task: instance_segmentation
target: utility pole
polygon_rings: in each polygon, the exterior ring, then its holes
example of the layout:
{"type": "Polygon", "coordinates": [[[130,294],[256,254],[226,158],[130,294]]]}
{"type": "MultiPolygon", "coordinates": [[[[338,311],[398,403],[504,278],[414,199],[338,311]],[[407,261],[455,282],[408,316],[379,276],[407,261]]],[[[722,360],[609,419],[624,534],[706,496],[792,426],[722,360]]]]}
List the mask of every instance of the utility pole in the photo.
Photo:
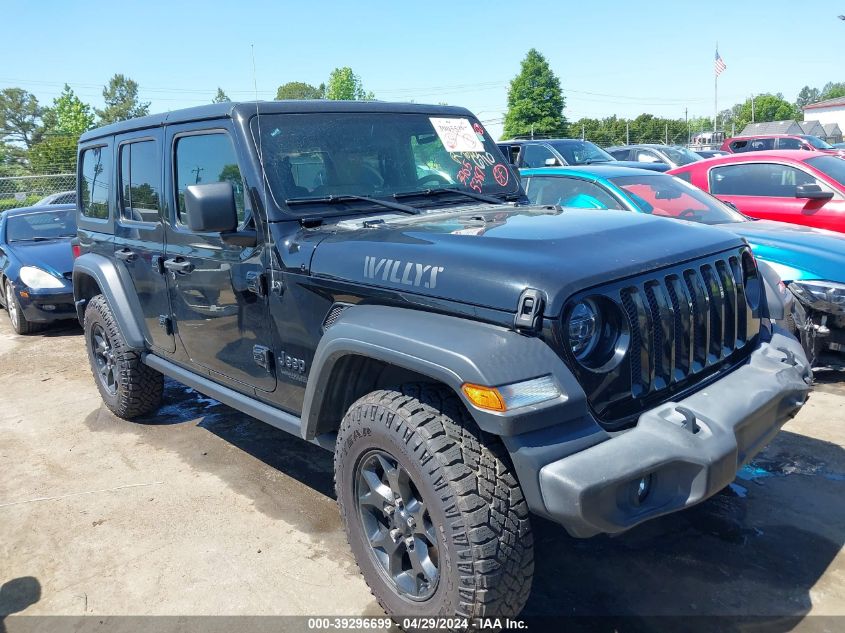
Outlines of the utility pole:
{"type": "Polygon", "coordinates": [[[669,140],[668,133],[668,124],[669,123],[665,124],[665,144],[668,145],[669,143],[668,138],[669,140]]]}
{"type": "Polygon", "coordinates": [[[629,125],[629,121],[626,120],[626,145],[630,145],[629,125]]]}
{"type": "Polygon", "coordinates": [[[582,141],[585,140],[585,124],[582,123],[582,132],[581,139],[582,141]]]}
{"type": "Polygon", "coordinates": [[[755,96],[753,93],[751,96],[751,109],[752,115],[751,122],[754,123],[755,121],[755,103],[754,98],[755,100],[755,96]]]}
{"type": "Polygon", "coordinates": [[[685,108],[685,122],[688,129],[688,141],[687,145],[689,146],[691,143],[691,131],[689,123],[688,114],[688,108],[685,108]]]}
{"type": "Polygon", "coordinates": [[[534,140],[534,125],[532,122],[531,127],[531,140],[534,140]]]}
{"type": "Polygon", "coordinates": [[[196,173],[195,184],[197,184],[200,182],[201,178],[201,172],[205,170],[206,169],[202,167],[198,166],[191,170],[191,173],[196,173]]]}

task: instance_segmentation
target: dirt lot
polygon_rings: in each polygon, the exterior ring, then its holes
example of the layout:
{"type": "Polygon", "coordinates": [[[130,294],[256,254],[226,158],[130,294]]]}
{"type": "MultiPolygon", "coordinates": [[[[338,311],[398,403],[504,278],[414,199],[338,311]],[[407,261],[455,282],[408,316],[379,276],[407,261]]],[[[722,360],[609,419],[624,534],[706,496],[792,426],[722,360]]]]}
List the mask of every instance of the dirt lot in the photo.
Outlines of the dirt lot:
{"type": "MultiPolygon", "coordinates": [[[[381,615],[347,549],[333,495],[330,454],[240,414],[175,383],[167,383],[167,405],[156,416],[133,424],[114,418],[102,405],[89,371],[79,329],[71,326],[24,338],[13,335],[4,314],[0,318],[0,520],[0,626],[6,614],[306,614],[381,615]]],[[[807,614],[845,615],[845,376],[825,374],[805,409],[727,491],[689,511],[648,523],[620,537],[575,541],[554,525],[537,520],[537,572],[527,614],[621,615],[625,616],[731,614],[764,616],[794,627],[807,614]]]]}

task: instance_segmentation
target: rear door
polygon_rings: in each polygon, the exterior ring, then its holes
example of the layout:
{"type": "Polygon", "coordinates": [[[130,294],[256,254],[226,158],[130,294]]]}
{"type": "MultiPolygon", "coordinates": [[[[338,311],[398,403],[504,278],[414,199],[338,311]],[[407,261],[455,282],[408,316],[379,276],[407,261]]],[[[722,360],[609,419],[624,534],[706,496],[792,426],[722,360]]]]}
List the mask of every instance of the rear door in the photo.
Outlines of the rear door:
{"type": "Polygon", "coordinates": [[[160,129],[116,137],[117,159],[118,206],[114,231],[114,254],[117,265],[122,267],[133,285],[138,298],[149,340],[156,351],[169,354],[175,351],[175,340],[172,327],[170,302],[166,277],[162,266],[165,250],[165,230],[162,218],[162,182],[163,172],[162,149],[163,133],[160,129]]]}
{"type": "Polygon", "coordinates": [[[791,165],[771,162],[756,162],[713,167],[709,173],[709,192],[723,200],[734,204],[742,212],[752,217],[810,226],[823,226],[833,217],[841,218],[845,212],[845,200],[838,191],[831,200],[810,200],[796,197],[796,186],[806,184],[816,184],[826,191],[833,191],[831,187],[808,172],[791,165]]]}
{"type": "Polygon", "coordinates": [[[166,231],[166,269],[175,330],[192,363],[208,369],[211,378],[248,392],[252,387],[264,391],[274,391],[276,382],[271,353],[271,331],[268,305],[262,281],[266,266],[264,242],[260,239],[256,247],[244,247],[224,243],[219,233],[200,233],[189,230],[184,202],[185,187],[195,184],[228,181],[233,184],[241,228],[253,227],[255,222],[239,167],[238,151],[230,122],[226,120],[171,126],[166,131],[168,182],[168,199],[172,209],[166,231]]]}

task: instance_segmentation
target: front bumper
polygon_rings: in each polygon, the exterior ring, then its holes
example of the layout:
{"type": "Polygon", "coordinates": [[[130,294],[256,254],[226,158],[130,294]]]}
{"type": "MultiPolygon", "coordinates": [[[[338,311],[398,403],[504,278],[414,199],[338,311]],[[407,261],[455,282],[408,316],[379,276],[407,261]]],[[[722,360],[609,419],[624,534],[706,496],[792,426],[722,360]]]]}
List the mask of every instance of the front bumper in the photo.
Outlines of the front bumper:
{"type": "Polygon", "coordinates": [[[546,516],[563,524],[573,536],[586,537],[601,533],[619,533],[649,519],[688,507],[708,498],[732,482],[738,469],[760,451],[797,412],[807,399],[811,375],[806,357],[799,343],[790,336],[775,331],[770,342],[761,344],[751,355],[748,362],[709,386],[681,401],[666,403],[641,415],[635,428],[618,434],[602,442],[542,467],[539,474],[539,483],[546,516]],[[643,498],[637,493],[641,482],[648,482],[649,492],[643,498]],[[695,419],[696,433],[689,422],[690,413],[695,419]]]}
{"type": "Polygon", "coordinates": [[[73,319],[77,317],[72,289],[67,288],[47,289],[40,289],[36,290],[15,286],[14,289],[23,315],[27,321],[38,323],[45,323],[67,319],[73,319]]]}

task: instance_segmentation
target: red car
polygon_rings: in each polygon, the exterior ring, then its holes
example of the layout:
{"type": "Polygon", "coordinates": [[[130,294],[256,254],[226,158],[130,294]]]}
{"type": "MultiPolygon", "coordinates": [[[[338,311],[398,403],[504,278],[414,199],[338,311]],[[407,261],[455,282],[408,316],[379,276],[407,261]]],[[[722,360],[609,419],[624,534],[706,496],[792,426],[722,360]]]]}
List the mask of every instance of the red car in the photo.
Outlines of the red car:
{"type": "Polygon", "coordinates": [[[695,162],[666,172],[677,176],[729,203],[750,217],[798,224],[841,232],[845,232],[845,160],[833,154],[798,150],[762,151],[736,154],[695,162]]]}
{"type": "Polygon", "coordinates": [[[726,139],[720,149],[730,153],[739,153],[776,150],[803,150],[845,155],[843,151],[815,136],[807,135],[770,134],[766,135],[755,135],[734,137],[726,139]]]}

